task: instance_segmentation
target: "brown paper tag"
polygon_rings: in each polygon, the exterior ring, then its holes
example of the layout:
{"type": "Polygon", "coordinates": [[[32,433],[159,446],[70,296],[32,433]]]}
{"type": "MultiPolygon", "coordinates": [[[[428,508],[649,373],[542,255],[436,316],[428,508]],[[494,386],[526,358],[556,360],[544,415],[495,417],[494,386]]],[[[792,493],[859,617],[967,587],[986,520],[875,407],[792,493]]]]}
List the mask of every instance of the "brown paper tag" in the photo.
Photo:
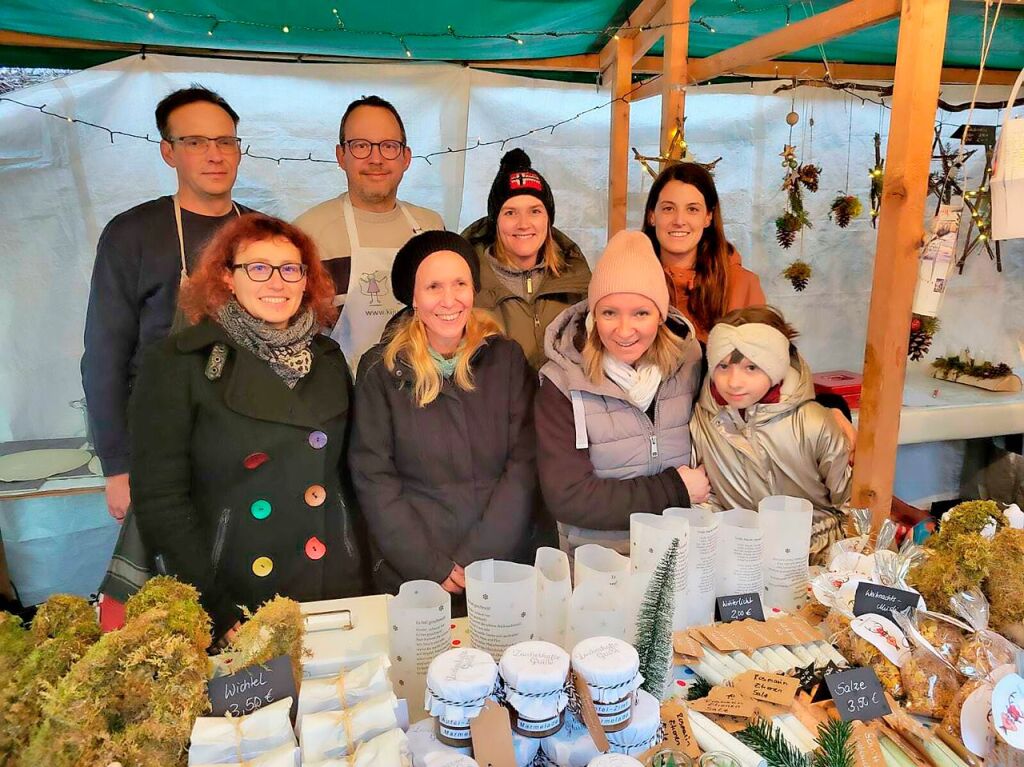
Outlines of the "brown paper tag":
{"type": "Polygon", "coordinates": [[[876,731],[861,721],[854,721],[851,741],[854,748],[855,767],[886,767],[886,761],[876,731]]]}
{"type": "Polygon", "coordinates": [[[754,716],[754,702],[728,687],[714,686],[706,697],[690,702],[690,706],[695,710],[704,713],[743,717],[748,719],[754,716]]]}
{"type": "Polygon", "coordinates": [[[732,634],[743,651],[750,651],[765,645],[764,631],[765,623],[760,621],[744,620],[738,622],[734,622],[727,624],[732,634]]]}
{"type": "Polygon", "coordinates": [[[609,750],[610,746],[596,710],[588,685],[581,675],[573,671],[573,682],[581,703],[581,715],[589,733],[599,751],[603,753],[609,750]]]}
{"type": "Polygon", "coordinates": [[[655,753],[662,748],[673,748],[681,751],[692,759],[698,759],[701,753],[694,736],[690,725],[686,706],[679,699],[673,699],[662,705],[660,711],[661,720],[664,726],[665,740],[653,749],[655,753]]]}
{"type": "Polygon", "coordinates": [[[792,712],[788,707],[777,705],[762,701],[754,701],[754,708],[755,716],[768,721],[775,717],[790,713],[792,712]]]}
{"type": "Polygon", "coordinates": [[[479,714],[470,720],[470,724],[474,756],[478,764],[493,767],[517,767],[508,710],[492,699],[488,698],[479,714]]]}
{"type": "Polygon", "coordinates": [[[680,655],[695,658],[700,658],[704,656],[704,651],[699,641],[686,631],[678,631],[673,634],[673,645],[674,651],[680,655]]]}
{"type": "Polygon", "coordinates": [[[727,732],[731,734],[738,732],[750,726],[750,721],[744,718],[732,716],[716,715],[710,715],[709,718],[716,724],[727,732]]]}
{"type": "Polygon", "coordinates": [[[720,624],[716,625],[701,627],[700,632],[716,650],[723,652],[731,652],[742,648],[742,646],[736,639],[733,633],[729,628],[730,624],[720,624]]]}
{"type": "Polygon", "coordinates": [[[733,681],[733,686],[738,692],[746,697],[780,706],[788,706],[792,704],[796,693],[799,688],[799,682],[796,678],[778,674],[752,670],[748,670],[736,677],[733,681]]]}

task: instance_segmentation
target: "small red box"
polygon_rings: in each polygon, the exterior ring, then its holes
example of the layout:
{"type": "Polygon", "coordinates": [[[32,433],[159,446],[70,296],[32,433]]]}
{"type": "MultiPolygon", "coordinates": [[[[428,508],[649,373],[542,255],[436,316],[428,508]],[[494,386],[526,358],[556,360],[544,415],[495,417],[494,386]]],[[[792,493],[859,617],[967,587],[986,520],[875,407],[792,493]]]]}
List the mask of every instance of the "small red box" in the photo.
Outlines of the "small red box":
{"type": "Polygon", "coordinates": [[[836,370],[817,373],[813,375],[814,388],[816,393],[827,392],[842,396],[852,410],[859,408],[860,398],[863,378],[860,374],[844,370],[836,370]]]}

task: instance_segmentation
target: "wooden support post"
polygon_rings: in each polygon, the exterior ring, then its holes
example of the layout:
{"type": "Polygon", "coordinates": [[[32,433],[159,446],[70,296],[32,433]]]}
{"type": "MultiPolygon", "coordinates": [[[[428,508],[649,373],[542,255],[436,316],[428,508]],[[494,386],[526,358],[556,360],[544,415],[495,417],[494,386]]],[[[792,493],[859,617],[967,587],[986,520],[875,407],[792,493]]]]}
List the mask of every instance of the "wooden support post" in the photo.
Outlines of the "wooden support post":
{"type": "Polygon", "coordinates": [[[662,156],[668,156],[672,148],[672,140],[675,130],[681,125],[685,112],[685,93],[683,89],[686,86],[690,0],[667,0],[662,12],[666,23],[664,39],[660,148],[662,156]]]}
{"type": "Polygon", "coordinates": [[[902,0],[891,117],[886,154],[883,201],[879,220],[865,354],[864,375],[852,502],[857,507],[871,507],[874,530],[889,516],[894,477],[913,297],[918,273],[919,251],[924,239],[924,217],[935,113],[938,97],[950,0],[902,0]]]}
{"type": "Polygon", "coordinates": [[[620,37],[611,41],[607,44],[613,47],[613,58],[607,74],[610,78],[612,98],[617,99],[611,106],[611,127],[610,131],[608,233],[609,237],[626,227],[627,209],[629,122],[630,106],[627,96],[631,88],[633,38],[620,37]]]}

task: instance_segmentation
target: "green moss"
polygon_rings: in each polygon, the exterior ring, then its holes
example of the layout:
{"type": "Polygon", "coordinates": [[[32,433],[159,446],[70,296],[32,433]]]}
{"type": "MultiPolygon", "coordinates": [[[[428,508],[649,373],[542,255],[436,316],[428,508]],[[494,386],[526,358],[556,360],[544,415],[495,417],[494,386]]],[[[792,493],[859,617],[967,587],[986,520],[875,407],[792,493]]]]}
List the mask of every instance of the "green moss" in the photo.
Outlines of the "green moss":
{"type": "Polygon", "coordinates": [[[945,542],[939,547],[929,547],[928,555],[917,567],[911,570],[908,579],[909,584],[918,589],[931,609],[948,613],[950,597],[959,592],[972,588],[981,588],[992,567],[992,554],[989,542],[976,533],[959,535],[945,542]]]}
{"type": "Polygon", "coordinates": [[[94,627],[99,633],[95,609],[82,597],[64,594],[59,594],[50,597],[39,607],[31,624],[31,633],[37,643],[49,638],[53,638],[64,633],[74,626],[85,627],[86,633],[94,627]]]}
{"type": "Polygon", "coordinates": [[[231,646],[232,651],[237,655],[234,667],[235,672],[249,666],[262,664],[282,655],[288,655],[291,659],[297,686],[301,683],[301,659],[303,655],[304,620],[298,603],[288,598],[277,596],[262,606],[243,624],[231,646]]]}
{"type": "Polygon", "coordinates": [[[926,547],[941,550],[948,546],[960,536],[967,534],[979,534],[988,525],[994,521],[997,529],[1002,527],[1005,522],[1004,516],[998,505],[993,501],[968,501],[953,507],[943,518],[938,533],[927,540],[926,547]]]}
{"type": "Polygon", "coordinates": [[[993,563],[986,590],[990,605],[990,624],[996,631],[1004,631],[1010,626],[1024,621],[1024,530],[1004,528],[994,536],[991,547],[993,563]]]}
{"type": "Polygon", "coordinates": [[[0,612],[0,691],[6,686],[32,648],[32,638],[22,625],[21,619],[9,613],[0,612]]]}
{"type": "Polygon", "coordinates": [[[166,612],[167,618],[160,631],[165,634],[178,634],[189,638],[199,650],[206,650],[211,644],[211,626],[209,617],[200,604],[198,591],[192,586],[167,576],[159,576],[148,580],[141,590],[127,600],[125,607],[125,618],[127,623],[155,608],[166,612]]]}

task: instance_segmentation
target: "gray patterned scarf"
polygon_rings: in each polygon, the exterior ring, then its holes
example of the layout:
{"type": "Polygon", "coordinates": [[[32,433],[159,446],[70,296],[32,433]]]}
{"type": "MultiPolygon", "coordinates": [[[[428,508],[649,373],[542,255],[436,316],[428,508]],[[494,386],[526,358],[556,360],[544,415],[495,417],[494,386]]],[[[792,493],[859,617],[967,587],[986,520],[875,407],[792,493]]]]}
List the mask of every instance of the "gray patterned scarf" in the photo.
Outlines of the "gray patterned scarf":
{"type": "Polygon", "coordinates": [[[290,389],[311,370],[312,356],[309,347],[312,339],[317,331],[312,310],[308,309],[295,316],[286,329],[276,329],[247,312],[235,299],[230,299],[219,311],[216,319],[232,339],[260,359],[265,361],[290,389]]]}

